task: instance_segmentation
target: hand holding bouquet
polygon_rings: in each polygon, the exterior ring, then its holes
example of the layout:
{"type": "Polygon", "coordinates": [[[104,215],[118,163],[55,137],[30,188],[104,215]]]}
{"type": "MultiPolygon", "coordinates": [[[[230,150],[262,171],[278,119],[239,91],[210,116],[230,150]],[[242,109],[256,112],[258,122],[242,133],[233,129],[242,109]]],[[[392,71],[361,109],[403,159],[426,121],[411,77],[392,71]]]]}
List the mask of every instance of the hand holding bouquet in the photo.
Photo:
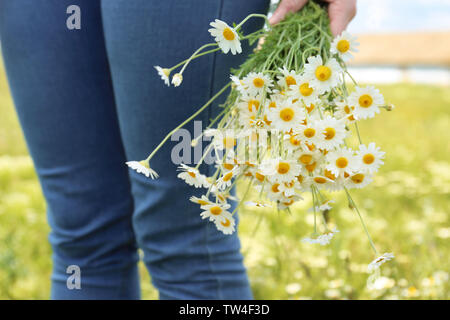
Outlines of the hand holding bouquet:
{"type": "Polygon", "coordinates": [[[304,194],[311,193],[313,203],[314,227],[312,234],[302,241],[327,245],[339,230],[329,228],[322,214],[331,209],[332,200],[324,194],[339,191],[345,192],[350,206],[358,215],[377,258],[368,265],[369,273],[378,270],[380,265],[394,257],[391,253],[379,255],[356,204],[350,194],[350,189],[367,187],[383,162],[384,154],[374,142],[364,144],[359,133],[358,124],[366,119],[374,117],[381,109],[392,110],[378,90],[371,86],[360,87],[349,74],[345,63],[352,58],[358,44],[355,38],[346,32],[332,39],[326,10],[310,0],[299,13],[290,14],[274,27],[269,25],[253,33],[245,35],[241,33],[241,28],[249,19],[260,18],[267,20],[266,15],[252,14],[233,27],[218,19],[212,22],[209,31],[216,42],[206,44],[193,53],[191,57],[171,68],[155,67],[166,85],[182,85],[184,71],[192,60],[220,50],[224,53],[241,54],[241,41],[247,40],[251,44],[263,38],[263,44],[237,69],[232,71],[230,82],[178,127],[171,131],[155,150],[144,160],[127,162],[129,166],[148,177],[157,178],[157,174],[150,166],[150,160],[173,133],[206,109],[216,98],[228,91],[228,95],[220,113],[202,134],[193,141],[193,146],[204,136],[211,137],[211,142],[194,168],[181,163],[178,177],[194,187],[206,189],[201,198],[191,197],[190,201],[199,205],[200,217],[214,224],[218,230],[226,234],[235,232],[234,214],[243,203],[258,207],[273,206],[276,210],[291,211],[292,205],[303,200],[304,194]],[[234,186],[240,180],[246,180],[247,190],[232,211],[229,202],[236,199],[229,194],[234,186]],[[215,172],[210,178],[198,170],[208,153],[213,153],[217,164],[215,172]],[[354,146],[350,145],[351,128],[356,133],[359,143],[354,146]],[[251,188],[257,190],[258,199],[247,199],[251,188]],[[353,82],[353,91],[348,87],[345,81],[347,75],[353,82]],[[175,73],[170,81],[171,74],[178,68],[182,69],[175,73]]]}

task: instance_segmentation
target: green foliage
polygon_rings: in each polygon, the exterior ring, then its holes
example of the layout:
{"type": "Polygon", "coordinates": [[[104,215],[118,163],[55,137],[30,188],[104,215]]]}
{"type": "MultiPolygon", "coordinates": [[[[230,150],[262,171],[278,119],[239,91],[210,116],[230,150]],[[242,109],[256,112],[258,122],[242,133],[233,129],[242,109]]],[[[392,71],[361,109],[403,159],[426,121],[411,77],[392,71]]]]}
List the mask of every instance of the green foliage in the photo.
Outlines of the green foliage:
{"type": "MultiPolygon", "coordinates": [[[[383,266],[378,290],[370,291],[366,288],[366,268],[373,256],[357,217],[347,206],[344,193],[330,194],[337,202],[329,215],[330,221],[341,230],[329,246],[323,247],[302,243],[301,239],[312,232],[312,214],[306,211],[311,205],[311,199],[307,199],[294,208],[291,215],[265,210],[242,208],[240,230],[244,254],[255,297],[266,299],[297,299],[301,298],[348,299],[449,299],[448,273],[450,269],[448,240],[450,236],[449,218],[450,182],[449,146],[450,92],[448,88],[419,85],[400,84],[380,86],[386,98],[397,107],[391,112],[382,111],[376,118],[359,123],[363,142],[375,141],[387,153],[385,164],[373,183],[364,189],[352,192],[380,252],[393,251],[397,258],[383,266]],[[254,232],[260,215],[264,216],[259,228],[254,232]]],[[[51,250],[47,240],[49,229],[46,223],[45,205],[34,170],[26,149],[7,89],[4,74],[0,69],[0,217],[0,299],[47,299],[50,291],[51,250]]],[[[150,278],[140,263],[143,297],[147,299],[157,299],[157,293],[150,283],[150,278]]]]}

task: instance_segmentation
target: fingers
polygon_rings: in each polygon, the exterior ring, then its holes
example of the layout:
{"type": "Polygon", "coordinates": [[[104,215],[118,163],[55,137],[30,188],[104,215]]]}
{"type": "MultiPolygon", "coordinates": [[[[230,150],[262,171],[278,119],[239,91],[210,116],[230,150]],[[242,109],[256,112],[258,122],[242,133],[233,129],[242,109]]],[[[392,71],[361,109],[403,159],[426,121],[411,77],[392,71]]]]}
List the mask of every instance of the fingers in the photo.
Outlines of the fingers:
{"type": "Polygon", "coordinates": [[[356,0],[326,0],[329,2],[329,6],[328,10],[330,19],[330,26],[332,34],[336,36],[342,33],[346,28],[349,23],[354,17],[356,14],[356,0]]]}
{"type": "Polygon", "coordinates": [[[274,25],[283,20],[287,13],[291,12],[295,12],[299,10],[306,4],[308,0],[281,0],[281,2],[269,20],[270,24],[274,25]]]}

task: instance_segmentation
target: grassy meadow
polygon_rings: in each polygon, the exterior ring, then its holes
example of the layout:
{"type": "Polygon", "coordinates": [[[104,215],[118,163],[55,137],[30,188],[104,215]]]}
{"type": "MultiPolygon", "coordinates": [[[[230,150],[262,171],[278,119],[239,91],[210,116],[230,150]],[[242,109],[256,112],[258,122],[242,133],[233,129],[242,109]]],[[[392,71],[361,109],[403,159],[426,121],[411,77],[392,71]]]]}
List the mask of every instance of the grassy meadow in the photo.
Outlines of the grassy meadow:
{"type": "MultiPolygon", "coordinates": [[[[261,299],[450,299],[449,277],[450,267],[450,143],[450,88],[407,84],[379,86],[388,101],[397,107],[391,112],[383,111],[376,118],[362,122],[360,126],[363,142],[375,141],[386,153],[385,164],[370,186],[352,193],[361,211],[380,253],[393,251],[397,258],[383,265],[381,275],[370,291],[366,286],[366,266],[374,257],[357,215],[349,209],[344,194],[336,193],[329,195],[337,201],[329,215],[330,223],[340,230],[329,246],[322,247],[300,242],[302,238],[311,234],[313,226],[313,215],[308,211],[312,201],[308,197],[289,214],[274,212],[268,209],[242,208],[240,230],[244,253],[255,297],[261,299]],[[261,216],[259,227],[255,228],[261,216]]],[[[49,229],[46,223],[45,203],[23,139],[7,86],[3,69],[0,65],[0,299],[45,299],[49,298],[51,263],[51,250],[47,240],[49,229]]],[[[156,299],[157,294],[145,269],[141,263],[143,299],[156,299]]]]}

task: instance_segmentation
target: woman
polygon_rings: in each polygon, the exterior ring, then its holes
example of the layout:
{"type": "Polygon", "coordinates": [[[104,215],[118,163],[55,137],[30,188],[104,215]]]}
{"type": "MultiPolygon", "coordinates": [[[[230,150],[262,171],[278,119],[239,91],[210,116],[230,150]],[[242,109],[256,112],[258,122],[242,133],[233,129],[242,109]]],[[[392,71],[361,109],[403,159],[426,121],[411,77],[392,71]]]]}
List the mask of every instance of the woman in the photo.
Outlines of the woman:
{"type": "MultiPolygon", "coordinates": [[[[143,258],[162,299],[248,299],[252,297],[236,234],[227,237],[199,218],[197,206],[186,202],[193,191],[176,177],[175,165],[170,162],[170,144],[166,145],[152,161],[152,167],[162,175],[159,180],[152,180],[127,169],[125,161],[145,158],[169,130],[181,122],[228,80],[229,69],[243,62],[245,54],[237,56],[218,54],[204,57],[190,64],[181,88],[165,87],[154,70],[154,65],[168,66],[183,59],[204,43],[212,41],[208,32],[209,22],[216,18],[229,22],[238,22],[251,13],[266,13],[270,0],[192,0],[188,1],[110,0],[0,0],[0,39],[11,91],[28,146],[48,205],[48,220],[51,227],[50,241],[53,249],[52,299],[140,299],[137,247],[144,251],[143,258]],[[70,29],[66,26],[67,8],[76,4],[80,9],[80,28],[70,29]],[[81,270],[80,289],[67,286],[69,265],[81,270]]],[[[328,1],[333,33],[339,34],[354,15],[354,0],[328,1]]],[[[307,1],[283,0],[271,19],[272,24],[280,21],[287,12],[299,10],[307,1]]],[[[256,19],[246,24],[246,34],[261,27],[262,21],[256,19]]],[[[215,111],[213,106],[198,118],[206,123],[215,111]]],[[[244,54],[251,49],[243,46],[244,54]]]]}

